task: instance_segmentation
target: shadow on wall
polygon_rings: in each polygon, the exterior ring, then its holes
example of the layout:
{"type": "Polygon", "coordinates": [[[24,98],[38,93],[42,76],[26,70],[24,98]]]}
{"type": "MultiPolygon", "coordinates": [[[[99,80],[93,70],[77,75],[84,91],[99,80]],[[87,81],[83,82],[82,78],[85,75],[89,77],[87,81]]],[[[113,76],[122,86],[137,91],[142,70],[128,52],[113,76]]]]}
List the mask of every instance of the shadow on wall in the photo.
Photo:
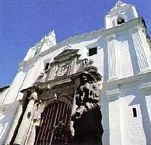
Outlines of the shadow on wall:
{"type": "Polygon", "coordinates": [[[151,145],[151,136],[150,138],[151,132],[151,124],[149,116],[146,102],[145,97],[147,95],[151,95],[151,91],[146,92],[146,95],[140,91],[139,91],[133,95],[135,95],[135,97],[129,105],[130,106],[136,105],[140,105],[141,114],[138,114],[138,117],[142,117],[142,124],[144,131],[146,139],[146,145],[151,145]]]}
{"type": "Polygon", "coordinates": [[[102,120],[102,124],[104,131],[102,138],[102,143],[105,145],[109,145],[110,141],[110,136],[109,121],[109,103],[106,96],[101,94],[100,92],[101,96],[101,98],[100,103],[101,101],[101,106],[102,120]]]}
{"type": "MultiPolygon", "coordinates": [[[[110,143],[110,133],[109,118],[109,101],[106,95],[104,93],[103,95],[103,90],[100,91],[101,99],[100,98],[101,105],[102,119],[102,123],[104,131],[102,139],[103,144],[105,145],[109,145],[110,143]]],[[[105,41],[104,45],[104,50],[103,48],[104,56],[104,61],[103,59],[104,65],[103,63],[104,74],[103,78],[104,82],[107,81],[108,77],[108,53],[107,51],[109,50],[105,49],[106,47],[107,49],[107,44],[105,41]]]]}
{"type": "MultiPolygon", "coordinates": [[[[151,136],[150,138],[151,132],[151,124],[146,103],[145,96],[149,96],[151,95],[151,91],[146,92],[145,95],[141,92],[141,90],[136,91],[136,87],[128,88],[122,89],[121,87],[119,88],[121,92],[120,99],[122,99],[123,100],[122,108],[128,112],[124,112],[124,114],[121,114],[121,115],[126,118],[122,118],[122,123],[123,125],[124,122],[125,126],[122,125],[123,129],[127,131],[125,132],[123,132],[124,138],[128,140],[125,142],[129,142],[132,138],[133,141],[133,138],[132,133],[135,132],[138,136],[138,139],[135,143],[135,139],[134,142],[136,145],[138,140],[139,143],[139,139],[141,141],[143,140],[143,136],[139,136],[144,134],[145,140],[142,142],[146,141],[146,145],[151,145],[151,136]],[[140,106],[140,111],[139,113],[139,108],[137,109],[136,107],[136,111],[137,115],[136,118],[133,118],[134,113],[132,109],[136,106],[140,106]],[[129,101],[130,97],[132,99],[129,104],[127,101],[129,101]],[[141,126],[144,129],[142,130],[141,131],[141,126]],[[134,93],[134,88],[135,88],[135,92],[134,93]],[[131,110],[131,112],[128,111],[131,110]],[[125,109],[123,108],[126,107],[125,109]]],[[[103,136],[103,144],[105,145],[109,145],[110,143],[110,133],[109,114],[109,104],[118,100],[118,97],[108,97],[104,95],[101,95],[101,105],[102,119],[102,123],[104,131],[103,136]]]]}

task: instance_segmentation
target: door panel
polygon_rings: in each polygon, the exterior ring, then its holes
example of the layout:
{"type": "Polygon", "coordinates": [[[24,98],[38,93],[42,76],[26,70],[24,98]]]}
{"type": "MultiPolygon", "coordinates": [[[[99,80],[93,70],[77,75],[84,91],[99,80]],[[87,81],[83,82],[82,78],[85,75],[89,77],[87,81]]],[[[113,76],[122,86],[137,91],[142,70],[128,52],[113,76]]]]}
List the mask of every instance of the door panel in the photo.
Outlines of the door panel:
{"type": "Polygon", "coordinates": [[[36,136],[34,145],[61,145],[65,144],[66,141],[67,143],[68,135],[69,124],[71,112],[70,106],[63,102],[56,102],[46,107],[46,109],[44,111],[41,116],[41,120],[39,128],[36,129],[36,136]]]}

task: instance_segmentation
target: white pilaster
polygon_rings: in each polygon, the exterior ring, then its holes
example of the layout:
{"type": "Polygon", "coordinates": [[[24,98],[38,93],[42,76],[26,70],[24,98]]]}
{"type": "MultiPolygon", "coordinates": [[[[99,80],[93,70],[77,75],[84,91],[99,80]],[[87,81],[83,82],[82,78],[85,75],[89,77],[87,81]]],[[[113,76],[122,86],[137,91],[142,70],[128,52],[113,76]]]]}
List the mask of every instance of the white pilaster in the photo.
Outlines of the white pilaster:
{"type": "Polygon", "coordinates": [[[116,41],[115,43],[115,36],[112,36],[107,38],[108,53],[108,68],[109,78],[107,79],[112,80],[119,78],[118,77],[118,58],[117,47],[115,45],[116,41]]]}
{"type": "Polygon", "coordinates": [[[7,139],[6,138],[5,144],[9,144],[10,143],[13,136],[14,132],[19,120],[20,116],[22,112],[22,107],[23,106],[19,105],[18,110],[15,117],[14,117],[12,125],[10,128],[7,139]]]}
{"type": "Polygon", "coordinates": [[[21,145],[25,143],[27,134],[28,134],[28,130],[30,126],[31,121],[29,116],[29,118],[28,119],[29,112],[31,115],[31,112],[34,106],[34,99],[31,99],[28,104],[27,107],[27,108],[25,112],[20,126],[15,140],[14,143],[18,144],[22,144],[21,145]]]}
{"type": "Polygon", "coordinates": [[[149,66],[146,54],[144,50],[146,48],[144,48],[142,43],[143,43],[139,33],[138,34],[138,29],[136,29],[131,32],[132,33],[132,37],[135,50],[138,62],[139,67],[141,72],[146,71],[149,67],[149,66]]]}
{"type": "Polygon", "coordinates": [[[110,135],[110,145],[122,145],[122,137],[121,128],[122,130],[121,125],[120,109],[120,108],[119,90],[118,89],[114,89],[106,92],[108,93],[106,94],[108,98],[109,102],[109,123],[110,133],[109,131],[110,135]]]}

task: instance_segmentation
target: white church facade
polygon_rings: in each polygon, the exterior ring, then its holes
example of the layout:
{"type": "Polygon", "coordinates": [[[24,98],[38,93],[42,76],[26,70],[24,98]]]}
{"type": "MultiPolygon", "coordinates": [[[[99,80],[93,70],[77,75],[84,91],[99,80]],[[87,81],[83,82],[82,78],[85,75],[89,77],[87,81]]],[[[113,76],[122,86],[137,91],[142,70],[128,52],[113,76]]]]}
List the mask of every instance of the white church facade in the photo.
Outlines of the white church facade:
{"type": "Polygon", "coordinates": [[[87,33],[71,37],[59,43],[56,43],[55,33],[52,31],[34,46],[30,48],[24,59],[19,65],[18,71],[13,81],[9,87],[1,88],[0,93],[0,145],[62,145],[66,144],[71,145],[136,145],[151,145],[151,41],[147,34],[144,20],[138,14],[134,6],[118,1],[115,6],[111,9],[105,17],[105,28],[87,33]]]}

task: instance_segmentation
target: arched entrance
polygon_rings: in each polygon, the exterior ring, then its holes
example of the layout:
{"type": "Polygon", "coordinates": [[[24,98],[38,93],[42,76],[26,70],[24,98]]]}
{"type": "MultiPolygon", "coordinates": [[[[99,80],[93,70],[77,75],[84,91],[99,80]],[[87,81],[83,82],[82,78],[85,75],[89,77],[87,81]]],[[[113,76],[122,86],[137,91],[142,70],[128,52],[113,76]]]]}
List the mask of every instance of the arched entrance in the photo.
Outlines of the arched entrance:
{"type": "Polygon", "coordinates": [[[46,107],[41,115],[41,119],[40,124],[38,128],[36,128],[36,136],[34,145],[62,145],[67,143],[68,141],[69,127],[71,112],[71,106],[64,102],[58,101],[54,101],[54,102],[50,104],[46,107]]]}

